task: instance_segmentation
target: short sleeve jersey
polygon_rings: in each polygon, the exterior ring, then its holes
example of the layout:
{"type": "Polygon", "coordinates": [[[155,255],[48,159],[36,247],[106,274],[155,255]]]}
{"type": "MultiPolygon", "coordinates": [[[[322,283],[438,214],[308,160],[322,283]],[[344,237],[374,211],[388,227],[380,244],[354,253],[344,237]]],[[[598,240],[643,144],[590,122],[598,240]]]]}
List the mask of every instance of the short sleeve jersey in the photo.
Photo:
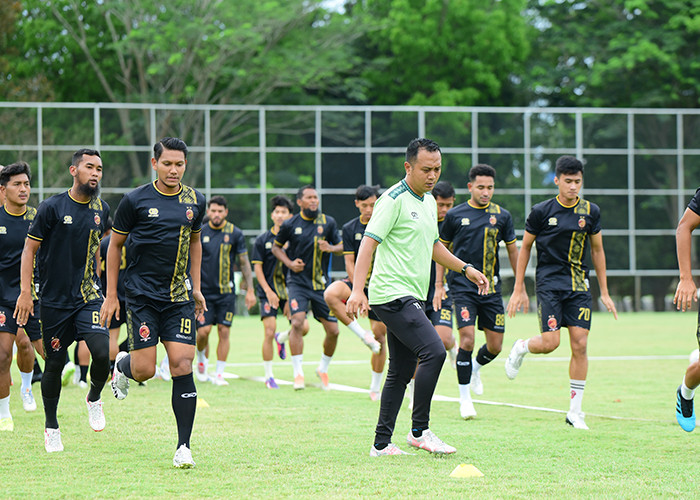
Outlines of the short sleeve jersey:
{"type": "MultiPolygon", "coordinates": [[[[500,270],[500,264],[498,254],[498,247],[500,240],[510,245],[516,241],[512,217],[510,213],[505,209],[493,202],[484,207],[474,207],[468,201],[451,209],[447,214],[440,233],[440,239],[447,245],[452,245],[454,255],[466,262],[472,264],[485,275],[489,282],[490,293],[501,293],[500,270]]],[[[449,273],[449,282],[451,293],[467,293],[478,294],[478,287],[460,273],[449,273]]]]}
{"type": "Polygon", "coordinates": [[[369,304],[383,304],[402,297],[410,296],[423,301],[427,298],[433,247],[438,240],[437,206],[434,198],[430,192],[420,196],[413,192],[404,179],[391,187],[381,195],[375,205],[372,217],[367,226],[365,235],[379,242],[375,255],[373,272],[369,287],[369,304]]]}
{"type": "MultiPolygon", "coordinates": [[[[4,206],[0,206],[0,254],[0,303],[15,303],[20,293],[20,278],[21,256],[27,235],[28,228],[36,216],[36,209],[32,207],[25,207],[24,213],[16,214],[9,213],[4,206]]],[[[33,297],[36,298],[34,284],[33,282],[31,288],[33,297]]]]}
{"type": "MultiPolygon", "coordinates": [[[[363,223],[359,216],[343,225],[342,232],[343,254],[346,255],[353,255],[356,260],[360,245],[362,239],[368,223],[363,223]]],[[[374,255],[368,272],[366,284],[368,282],[372,272],[374,255]]],[[[352,280],[353,276],[347,277],[352,280]]]]}
{"type": "Polygon", "coordinates": [[[687,207],[689,209],[695,213],[699,215],[700,215],[700,189],[699,187],[696,191],[694,196],[689,203],[687,207]]]}
{"type": "Polygon", "coordinates": [[[285,254],[293,261],[299,257],[305,264],[304,269],[298,273],[287,270],[287,284],[298,286],[316,291],[324,291],[329,281],[328,271],[330,262],[330,254],[319,249],[319,241],[324,239],[333,245],[340,242],[336,222],[333,217],[320,213],[314,220],[306,219],[302,214],[298,214],[283,223],[275,239],[275,244],[282,248],[286,242],[290,242],[285,254]]]}
{"type": "Polygon", "coordinates": [[[209,223],[202,228],[201,238],[202,246],[202,258],[201,289],[204,294],[230,294],[235,293],[235,286],[233,280],[233,265],[237,255],[247,255],[247,249],[244,235],[241,229],[226,221],[222,227],[216,228],[209,223]]]}
{"type": "Polygon", "coordinates": [[[536,289],[548,291],[589,291],[588,268],[583,261],[588,252],[589,235],[600,233],[602,226],[599,206],[581,198],[572,206],[562,205],[558,196],[537,204],[533,207],[526,221],[526,231],[534,235],[537,250],[536,289]]]}
{"type": "Polygon", "coordinates": [[[172,195],[163,193],[156,188],[155,182],[134,189],[123,197],[117,210],[113,225],[113,232],[129,236],[129,247],[130,255],[125,273],[126,298],[141,296],[159,301],[172,302],[188,302],[194,300],[191,294],[192,286],[189,273],[190,237],[202,230],[202,222],[206,209],[205,196],[189,186],[181,185],[180,190],[172,195]]]}
{"type": "Polygon", "coordinates": [[[54,308],[70,308],[102,298],[99,279],[96,272],[96,257],[109,213],[109,205],[99,198],[84,202],[75,201],[67,191],[48,198],[38,207],[36,215],[28,231],[27,236],[41,243],[37,256],[40,281],[40,297],[43,305],[54,308]]]}
{"type": "MultiPolygon", "coordinates": [[[[124,272],[127,266],[128,244],[128,239],[127,242],[122,246],[117,287],[117,296],[120,301],[125,301],[124,272]]],[[[106,262],[109,243],[111,239],[111,234],[102,239],[100,246],[101,266],[101,276],[102,290],[106,292],[107,290],[107,283],[106,262]]]]}
{"type": "MultiPolygon", "coordinates": [[[[257,237],[254,243],[252,255],[251,264],[260,264],[267,283],[280,299],[284,300],[288,299],[285,281],[286,267],[272,254],[272,250],[277,232],[276,233],[271,229],[257,237]]],[[[259,283],[257,286],[257,295],[264,296],[265,292],[259,283]]]]}

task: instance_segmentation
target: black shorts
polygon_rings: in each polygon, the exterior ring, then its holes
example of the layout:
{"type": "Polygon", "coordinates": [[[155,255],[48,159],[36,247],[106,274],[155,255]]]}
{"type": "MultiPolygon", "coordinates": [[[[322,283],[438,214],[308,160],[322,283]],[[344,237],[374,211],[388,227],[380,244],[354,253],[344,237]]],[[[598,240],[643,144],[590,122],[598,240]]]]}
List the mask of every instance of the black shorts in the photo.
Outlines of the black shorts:
{"type": "Polygon", "coordinates": [[[64,357],[67,349],[74,341],[85,340],[87,336],[98,334],[104,336],[108,342],[109,332],[107,328],[100,326],[100,309],[103,301],[99,299],[85,304],[76,308],[66,309],[53,308],[40,305],[40,313],[42,329],[42,336],[44,348],[47,358],[64,357]]]}
{"type": "MultiPolygon", "coordinates": [[[[7,332],[16,335],[19,328],[13,315],[16,304],[6,303],[0,303],[0,332],[7,332]]],[[[39,308],[39,302],[34,302],[34,316],[30,315],[26,324],[23,328],[31,341],[35,341],[41,339],[41,328],[39,308]]]]}
{"type": "MultiPolygon", "coordinates": [[[[369,309],[368,314],[368,319],[381,322],[381,321],[378,316],[374,313],[372,309],[369,309]]],[[[347,278],[343,278],[345,279],[339,280],[343,283],[352,291],[352,285],[351,281],[347,278]]],[[[364,289],[364,293],[367,298],[368,296],[368,289],[366,286],[364,289]]],[[[347,301],[343,301],[344,304],[347,301]]]]}
{"type": "Polygon", "coordinates": [[[536,293],[538,302],[538,315],[540,324],[541,332],[554,331],[558,330],[563,327],[573,326],[590,330],[591,320],[592,297],[590,292],[558,291],[539,291],[536,293]]]}
{"type": "Polygon", "coordinates": [[[260,304],[260,313],[261,319],[268,317],[277,317],[278,311],[282,312],[287,301],[283,299],[279,300],[279,308],[273,308],[267,299],[266,295],[259,295],[258,297],[260,304]]]}
{"type": "Polygon", "coordinates": [[[452,328],[452,300],[449,295],[448,298],[443,300],[439,311],[433,310],[432,301],[425,302],[425,313],[428,317],[434,326],[444,326],[452,328]]]}
{"type": "Polygon", "coordinates": [[[204,318],[202,322],[198,322],[198,326],[218,325],[231,326],[235,311],[236,297],[234,293],[228,294],[217,294],[205,295],[207,309],[204,313],[204,318]]]}
{"type": "Polygon", "coordinates": [[[110,322],[109,326],[109,330],[119,328],[126,323],[126,305],[124,301],[120,300],[119,303],[120,318],[118,319],[113,315],[110,322]]]}
{"type": "Polygon", "coordinates": [[[303,287],[287,284],[290,312],[293,316],[296,313],[308,311],[310,302],[312,311],[315,318],[320,321],[322,319],[332,322],[337,322],[337,319],[331,312],[323,297],[323,291],[320,290],[316,291],[303,287]]]}
{"type": "Polygon", "coordinates": [[[458,329],[470,326],[474,326],[476,324],[479,330],[487,329],[499,333],[505,333],[505,312],[501,293],[495,293],[487,295],[478,295],[466,293],[462,294],[455,294],[453,297],[455,308],[455,315],[458,329]],[[478,323],[475,322],[478,317],[478,323]]]}
{"type": "Polygon", "coordinates": [[[149,300],[142,297],[131,299],[127,297],[127,328],[129,351],[155,346],[160,341],[171,341],[189,345],[195,345],[196,339],[195,305],[194,301],[184,302],[165,302],[149,300]]]}

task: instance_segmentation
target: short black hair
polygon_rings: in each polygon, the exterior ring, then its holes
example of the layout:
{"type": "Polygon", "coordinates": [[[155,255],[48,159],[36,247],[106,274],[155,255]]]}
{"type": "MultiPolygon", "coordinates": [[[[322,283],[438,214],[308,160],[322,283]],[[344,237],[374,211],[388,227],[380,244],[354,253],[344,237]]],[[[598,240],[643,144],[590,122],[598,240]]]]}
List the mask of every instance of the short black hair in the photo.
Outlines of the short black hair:
{"type": "Polygon", "coordinates": [[[211,204],[215,204],[225,207],[223,208],[227,208],[227,200],[222,196],[213,196],[208,202],[207,206],[210,208],[211,204]]]}
{"type": "Polygon", "coordinates": [[[355,195],[355,199],[359,201],[363,201],[374,196],[375,197],[379,196],[378,190],[379,186],[377,185],[373,186],[367,185],[360,185],[357,189],[355,195]]]}
{"type": "Polygon", "coordinates": [[[82,160],[84,155],[101,157],[100,153],[96,149],[82,148],[75,152],[72,157],[71,161],[71,165],[78,166],[82,160]]]}
{"type": "Polygon", "coordinates": [[[283,195],[277,195],[270,199],[270,211],[272,212],[278,206],[287,208],[290,213],[293,213],[293,205],[290,199],[283,195]]]}
{"type": "Polygon", "coordinates": [[[153,149],[154,151],[154,157],[156,161],[158,161],[163,152],[164,149],[182,151],[184,155],[185,159],[187,159],[188,150],[187,146],[185,142],[178,138],[169,137],[165,137],[155,144],[153,149]]]}
{"type": "Polygon", "coordinates": [[[4,167],[0,170],[0,185],[6,186],[12,177],[17,175],[26,174],[29,180],[31,181],[31,174],[29,164],[23,161],[20,161],[4,167]]]}
{"type": "Polygon", "coordinates": [[[423,149],[429,152],[440,152],[440,147],[436,142],[429,139],[423,138],[416,138],[411,141],[407,147],[405,160],[410,164],[413,165],[413,163],[417,157],[419,150],[423,149]]]}
{"type": "Polygon", "coordinates": [[[300,200],[303,196],[304,191],[307,189],[317,189],[312,185],[310,183],[299,188],[296,194],[296,200],[300,200]]]}
{"type": "Polygon", "coordinates": [[[572,156],[565,155],[560,157],[556,160],[555,169],[555,173],[556,177],[559,177],[563,174],[568,175],[572,175],[576,174],[580,172],[583,174],[584,168],[582,162],[576,158],[572,156]]]}
{"type": "Polygon", "coordinates": [[[455,191],[453,187],[449,182],[445,181],[438,181],[435,185],[432,191],[433,196],[442,198],[446,199],[450,198],[455,197],[455,191]]]}
{"type": "Polygon", "coordinates": [[[494,168],[487,164],[477,164],[470,169],[468,177],[470,182],[473,182],[477,176],[486,176],[491,177],[495,179],[496,172],[494,168]]]}

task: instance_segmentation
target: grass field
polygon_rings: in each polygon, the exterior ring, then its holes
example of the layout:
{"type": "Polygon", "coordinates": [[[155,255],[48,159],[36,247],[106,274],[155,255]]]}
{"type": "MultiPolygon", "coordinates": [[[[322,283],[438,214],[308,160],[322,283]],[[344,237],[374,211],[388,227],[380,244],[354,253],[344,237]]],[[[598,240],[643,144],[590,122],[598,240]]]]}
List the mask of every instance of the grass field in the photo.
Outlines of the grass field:
{"type": "MultiPolygon", "coordinates": [[[[590,431],[577,431],[564,424],[564,412],[568,407],[568,346],[564,337],[558,350],[547,356],[528,355],[515,382],[506,379],[502,364],[514,339],[532,335],[537,325],[533,314],[508,321],[504,353],[481,372],[486,392],[476,399],[477,419],[461,421],[456,400],[432,402],[431,430],[459,450],[455,455],[439,459],[424,452],[411,456],[368,458],[379,407],[366,393],[335,390],[326,393],[316,386],[314,372],[321,351],[322,329],[314,322],[305,342],[307,390],[296,392],[288,384],[273,392],[252,377],[263,376],[260,360],[261,325],[256,318],[235,318],[228,372],[241,376],[226,387],[198,384],[199,399],[209,405],[198,409],[192,441],[196,469],[182,471],[171,468],[177,432],[170,406],[170,384],[159,380],[150,381],[146,387],[133,387],[124,401],[115,401],[108,387],[103,394],[108,427],[98,434],[88,428],[84,391],[72,385],[63,389],[59,415],[65,452],[48,454],[43,449],[43,415],[38,384],[34,386],[39,411],[25,414],[20,403],[18,373],[14,364],[11,408],[16,426],[13,433],[0,433],[0,462],[2,466],[2,498],[224,497],[233,498],[329,498],[382,497],[389,498],[548,497],[567,498],[600,497],[631,498],[698,496],[693,470],[698,461],[697,432],[687,435],[674,420],[675,392],[687,365],[687,355],[695,346],[696,313],[624,313],[616,323],[609,314],[596,313],[589,345],[590,368],[583,406],[590,431]],[[450,474],[459,464],[474,464],[485,477],[451,478],[450,474]]],[[[369,351],[344,327],[329,374],[332,383],[364,389],[369,386],[369,351]]],[[[454,370],[446,363],[435,394],[454,398],[458,395],[454,370]]],[[[393,440],[404,450],[411,415],[404,404],[393,440]]],[[[292,380],[291,362],[275,360],[275,375],[278,380],[292,380]]]]}

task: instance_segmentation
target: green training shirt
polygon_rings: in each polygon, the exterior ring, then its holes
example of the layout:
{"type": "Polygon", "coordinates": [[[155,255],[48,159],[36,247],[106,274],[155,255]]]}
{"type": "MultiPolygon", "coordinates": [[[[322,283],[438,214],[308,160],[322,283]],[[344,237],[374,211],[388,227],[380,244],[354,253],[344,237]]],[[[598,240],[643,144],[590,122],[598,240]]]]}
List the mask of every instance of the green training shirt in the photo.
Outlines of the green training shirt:
{"type": "Polygon", "coordinates": [[[373,213],[364,234],[380,243],[377,248],[369,288],[369,304],[384,304],[401,297],[410,296],[425,302],[428,293],[433,247],[438,240],[437,209],[435,200],[431,193],[427,193],[422,197],[413,192],[404,179],[384,192],[376,202],[373,213]]]}

